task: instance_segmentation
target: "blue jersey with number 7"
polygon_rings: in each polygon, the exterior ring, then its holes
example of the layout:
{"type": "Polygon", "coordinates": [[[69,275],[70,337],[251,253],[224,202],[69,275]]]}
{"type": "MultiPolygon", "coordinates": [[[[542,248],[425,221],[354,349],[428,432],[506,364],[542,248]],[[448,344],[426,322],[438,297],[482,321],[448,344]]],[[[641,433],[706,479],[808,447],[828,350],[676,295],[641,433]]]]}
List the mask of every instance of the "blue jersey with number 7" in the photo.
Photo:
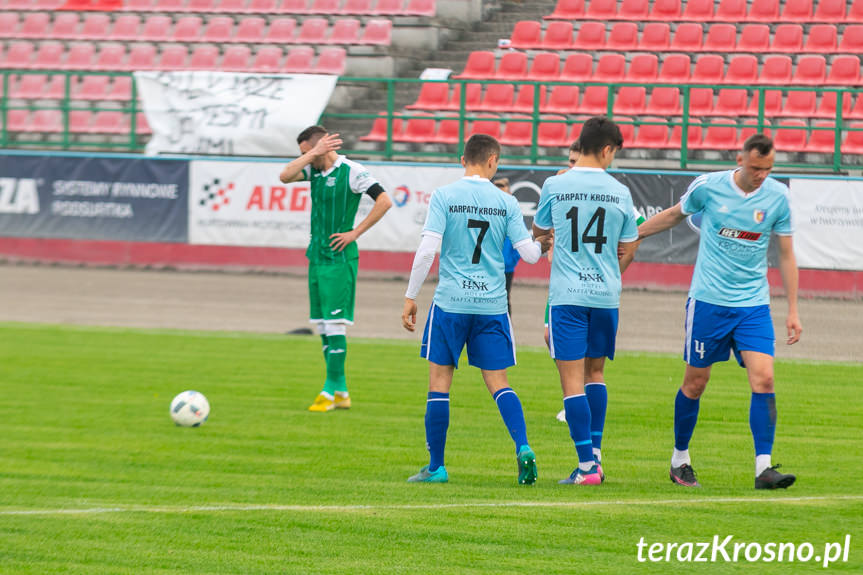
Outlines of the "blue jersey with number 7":
{"type": "Polygon", "coordinates": [[[636,217],[629,189],[602,169],[575,167],[560,175],[548,178],[543,185],[533,224],[542,229],[554,229],[555,237],[549,292],[549,305],[574,305],[598,308],[619,308],[621,284],[617,250],[619,242],[634,242],[638,237],[636,217]]]}
{"type": "Polygon", "coordinates": [[[533,241],[524,223],[520,206],[514,197],[503,192],[486,179],[478,177],[465,177],[458,181],[436,189],[431,197],[428,214],[423,233],[441,238],[439,280],[433,302],[445,312],[486,315],[507,314],[503,248],[504,239],[508,237],[516,249],[525,242],[533,241]]]}

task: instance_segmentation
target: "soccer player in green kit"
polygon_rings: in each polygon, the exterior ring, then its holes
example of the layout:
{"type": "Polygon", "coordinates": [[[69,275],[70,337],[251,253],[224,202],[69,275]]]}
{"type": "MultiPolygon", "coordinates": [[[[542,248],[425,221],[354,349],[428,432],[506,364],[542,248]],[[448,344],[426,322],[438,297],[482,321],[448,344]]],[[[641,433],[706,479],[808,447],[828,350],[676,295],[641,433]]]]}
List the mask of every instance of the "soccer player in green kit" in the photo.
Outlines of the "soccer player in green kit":
{"type": "Polygon", "coordinates": [[[309,283],[310,321],[316,324],[322,340],[327,375],[323,388],[309,408],[313,413],[349,408],[351,404],[345,377],[346,337],[346,326],[353,324],[358,262],[357,238],[377,223],[392,205],[392,201],[382,187],[363,166],[337,153],[342,144],[339,134],[330,134],[324,127],[315,125],[307,128],[298,135],[297,142],[302,155],[286,165],[279,176],[283,184],[307,179],[311,185],[311,238],[306,254],[309,261],[309,283]],[[354,227],[354,223],[362,193],[368,194],[375,202],[368,215],[354,227]]]}

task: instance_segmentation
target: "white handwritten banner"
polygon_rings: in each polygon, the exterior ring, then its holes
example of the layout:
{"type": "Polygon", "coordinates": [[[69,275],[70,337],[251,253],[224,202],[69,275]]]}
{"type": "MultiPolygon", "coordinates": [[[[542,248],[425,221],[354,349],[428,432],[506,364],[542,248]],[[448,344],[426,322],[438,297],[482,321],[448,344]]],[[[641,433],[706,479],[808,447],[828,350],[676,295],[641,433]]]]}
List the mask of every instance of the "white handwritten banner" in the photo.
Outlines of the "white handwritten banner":
{"type": "Polygon", "coordinates": [[[179,71],[175,72],[136,72],[135,77],[144,112],[153,134],[146,150],[148,154],[175,153],[268,156],[291,156],[299,154],[295,138],[301,130],[316,123],[327,104],[337,81],[337,76],[296,74],[252,74],[198,71],[179,71]]]}
{"type": "Polygon", "coordinates": [[[863,270],[863,181],[857,180],[822,179],[794,179],[790,181],[792,213],[795,227],[794,242],[798,265],[805,268],[847,270],[863,270]]]}

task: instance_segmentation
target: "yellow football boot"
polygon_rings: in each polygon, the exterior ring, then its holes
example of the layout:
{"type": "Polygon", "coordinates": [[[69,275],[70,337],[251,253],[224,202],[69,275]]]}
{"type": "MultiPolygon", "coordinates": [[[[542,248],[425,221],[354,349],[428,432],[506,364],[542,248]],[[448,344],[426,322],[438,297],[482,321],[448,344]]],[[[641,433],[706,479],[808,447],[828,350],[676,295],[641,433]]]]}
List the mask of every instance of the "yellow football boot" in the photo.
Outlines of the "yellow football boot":
{"type": "Polygon", "coordinates": [[[351,400],[349,394],[346,392],[335,392],[334,400],[335,408],[338,409],[349,409],[351,406],[351,400]]]}
{"type": "Polygon", "coordinates": [[[312,405],[309,406],[308,410],[314,412],[327,412],[335,409],[336,403],[332,397],[328,397],[328,394],[320,393],[315,399],[312,405]]]}

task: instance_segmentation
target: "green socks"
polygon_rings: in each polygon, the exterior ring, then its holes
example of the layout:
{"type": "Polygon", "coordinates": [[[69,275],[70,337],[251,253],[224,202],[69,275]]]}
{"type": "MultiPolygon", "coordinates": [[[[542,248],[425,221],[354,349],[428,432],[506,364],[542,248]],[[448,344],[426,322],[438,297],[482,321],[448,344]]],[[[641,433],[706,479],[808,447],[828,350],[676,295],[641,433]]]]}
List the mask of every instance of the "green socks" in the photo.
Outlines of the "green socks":
{"type": "Polygon", "coordinates": [[[346,354],[346,336],[342,335],[321,336],[327,337],[328,345],[325,355],[326,356],[327,372],[326,381],[324,387],[324,391],[331,394],[338,392],[347,392],[347,388],[344,369],[346,354]]]}

